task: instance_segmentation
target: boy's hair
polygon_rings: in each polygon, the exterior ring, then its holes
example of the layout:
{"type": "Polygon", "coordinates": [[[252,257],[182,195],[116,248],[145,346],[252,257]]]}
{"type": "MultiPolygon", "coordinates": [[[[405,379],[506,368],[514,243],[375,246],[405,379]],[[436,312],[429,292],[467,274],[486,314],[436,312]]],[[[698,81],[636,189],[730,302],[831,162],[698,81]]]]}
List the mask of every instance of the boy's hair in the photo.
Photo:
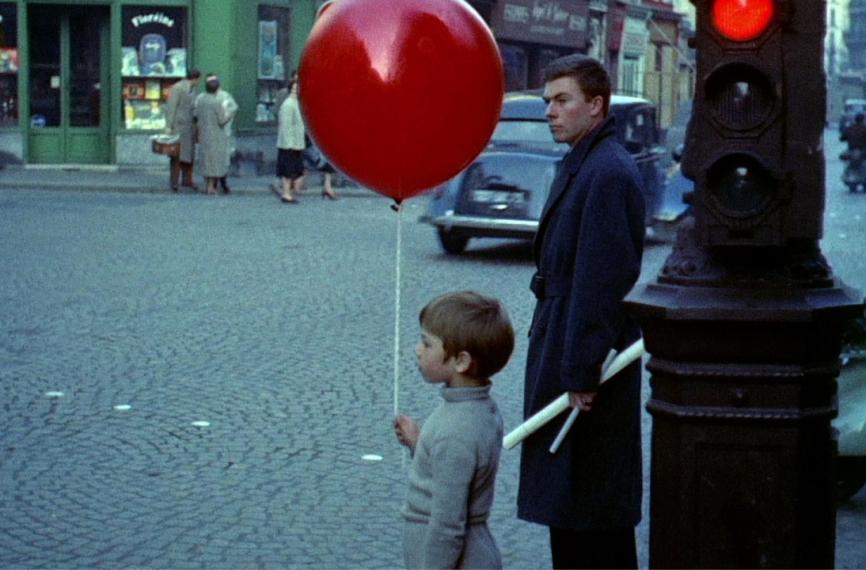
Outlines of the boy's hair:
{"type": "Polygon", "coordinates": [[[572,54],[555,59],[548,63],[544,69],[542,80],[546,83],[562,77],[574,77],[588,101],[597,96],[601,96],[603,100],[603,115],[608,116],[611,93],[611,86],[609,74],[602,64],[594,58],[580,54],[572,54]]]}
{"type": "Polygon", "coordinates": [[[428,332],[442,339],[445,354],[449,357],[457,356],[461,351],[466,351],[472,357],[472,363],[466,375],[476,378],[489,378],[499,371],[507,364],[514,347],[515,335],[508,313],[499,301],[472,291],[463,291],[443,294],[429,302],[420,312],[419,319],[421,326],[428,332]]]}

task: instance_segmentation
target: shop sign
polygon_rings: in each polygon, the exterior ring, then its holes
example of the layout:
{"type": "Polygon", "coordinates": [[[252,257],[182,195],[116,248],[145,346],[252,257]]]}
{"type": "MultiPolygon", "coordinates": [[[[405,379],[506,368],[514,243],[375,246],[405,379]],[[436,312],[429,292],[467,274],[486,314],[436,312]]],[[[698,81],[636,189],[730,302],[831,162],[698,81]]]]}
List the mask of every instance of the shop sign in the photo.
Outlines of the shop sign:
{"type": "Polygon", "coordinates": [[[622,52],[626,55],[634,57],[640,57],[644,56],[648,45],[650,42],[650,35],[644,20],[642,19],[626,18],[622,44],[622,52]]]}
{"type": "Polygon", "coordinates": [[[587,27],[588,11],[588,3],[569,0],[502,0],[497,5],[493,20],[493,28],[498,39],[514,40],[551,45],[574,47],[580,48],[584,46],[587,27]]]}
{"type": "Polygon", "coordinates": [[[174,27],[174,20],[161,12],[155,13],[135,15],[131,20],[132,25],[137,28],[143,25],[150,24],[160,24],[170,28],[174,27]]]}

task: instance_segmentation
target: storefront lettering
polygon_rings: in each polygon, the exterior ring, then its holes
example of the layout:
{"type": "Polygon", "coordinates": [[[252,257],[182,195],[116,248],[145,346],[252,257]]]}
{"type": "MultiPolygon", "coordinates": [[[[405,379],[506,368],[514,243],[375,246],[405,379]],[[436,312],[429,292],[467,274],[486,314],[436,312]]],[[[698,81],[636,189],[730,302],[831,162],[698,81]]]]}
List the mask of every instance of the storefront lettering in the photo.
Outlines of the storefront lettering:
{"type": "Polygon", "coordinates": [[[536,0],[533,7],[532,12],[533,19],[537,22],[545,22],[557,24],[562,24],[569,18],[569,12],[561,8],[559,1],[540,1],[536,0]]]}
{"type": "Polygon", "coordinates": [[[525,6],[520,6],[512,4],[505,4],[504,18],[506,22],[513,23],[526,23],[529,21],[530,13],[529,8],[525,6]]]}
{"type": "Polygon", "coordinates": [[[570,17],[569,22],[569,30],[577,32],[582,32],[586,31],[587,27],[587,21],[585,17],[575,15],[570,17]]]}
{"type": "Polygon", "coordinates": [[[144,14],[133,17],[131,21],[134,27],[138,27],[142,25],[155,23],[164,25],[170,28],[174,26],[174,20],[167,16],[161,12],[149,14],[144,14]]]}
{"type": "Polygon", "coordinates": [[[502,0],[499,10],[494,18],[494,25],[499,38],[546,43],[565,46],[578,47],[583,44],[588,24],[587,20],[586,7],[572,0],[502,0]]]}

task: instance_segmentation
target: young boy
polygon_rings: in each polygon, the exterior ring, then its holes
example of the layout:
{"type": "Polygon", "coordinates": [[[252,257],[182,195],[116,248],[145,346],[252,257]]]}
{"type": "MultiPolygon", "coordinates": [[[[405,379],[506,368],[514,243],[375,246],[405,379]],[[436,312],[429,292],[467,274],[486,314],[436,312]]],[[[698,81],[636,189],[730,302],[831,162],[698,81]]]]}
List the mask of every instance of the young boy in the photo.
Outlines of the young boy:
{"type": "Polygon", "coordinates": [[[497,300],[469,291],[445,294],[432,300],[420,312],[421,339],[416,348],[418,366],[426,382],[440,385],[443,401],[424,423],[423,430],[411,419],[403,415],[396,417],[394,425],[397,439],[411,450],[413,458],[406,503],[402,513],[405,520],[403,535],[404,558],[407,568],[502,568],[501,556],[486,522],[492,505],[503,434],[503,422],[497,407],[490,395],[490,377],[502,369],[510,358],[514,345],[514,332],[507,313],[497,300]]]}

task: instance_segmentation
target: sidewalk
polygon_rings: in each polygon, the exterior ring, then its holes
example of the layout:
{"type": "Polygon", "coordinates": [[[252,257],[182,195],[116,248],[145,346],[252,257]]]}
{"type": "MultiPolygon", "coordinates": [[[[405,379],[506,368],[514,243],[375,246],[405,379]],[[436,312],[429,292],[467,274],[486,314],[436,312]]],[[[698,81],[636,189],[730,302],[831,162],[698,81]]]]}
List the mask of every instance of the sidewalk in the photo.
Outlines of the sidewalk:
{"type": "MultiPolygon", "coordinates": [[[[168,178],[168,166],[164,169],[149,168],[145,169],[120,168],[112,165],[54,165],[48,166],[36,165],[16,166],[0,167],[0,188],[56,190],[109,191],[125,192],[170,193],[168,178]]],[[[275,181],[274,176],[229,176],[228,181],[232,194],[270,196],[272,192],[270,185],[275,181]]],[[[371,197],[374,192],[342,177],[335,176],[335,190],[340,197],[371,197]]],[[[306,178],[307,193],[317,193],[321,187],[321,176],[317,173],[311,173],[306,178]]],[[[199,193],[203,193],[205,182],[198,175],[195,181],[199,188],[199,193]]],[[[191,193],[186,189],[182,188],[181,193],[191,193]]]]}

